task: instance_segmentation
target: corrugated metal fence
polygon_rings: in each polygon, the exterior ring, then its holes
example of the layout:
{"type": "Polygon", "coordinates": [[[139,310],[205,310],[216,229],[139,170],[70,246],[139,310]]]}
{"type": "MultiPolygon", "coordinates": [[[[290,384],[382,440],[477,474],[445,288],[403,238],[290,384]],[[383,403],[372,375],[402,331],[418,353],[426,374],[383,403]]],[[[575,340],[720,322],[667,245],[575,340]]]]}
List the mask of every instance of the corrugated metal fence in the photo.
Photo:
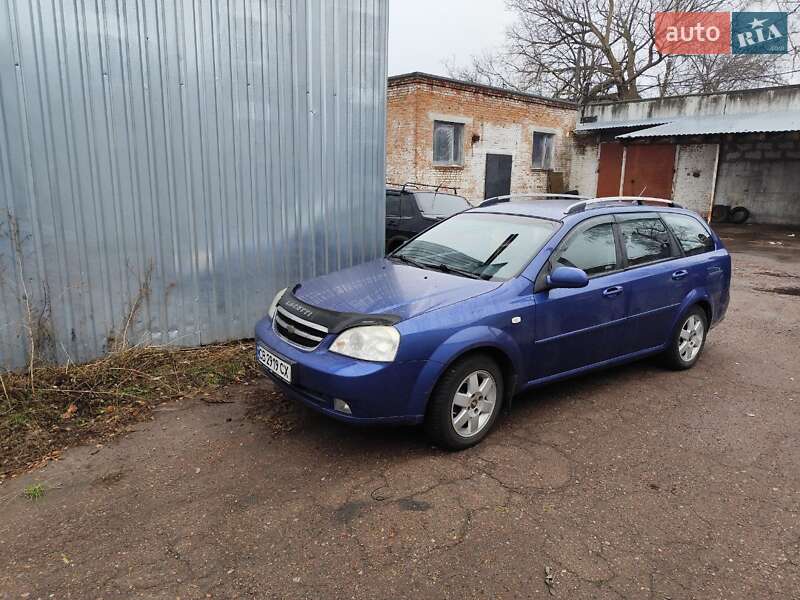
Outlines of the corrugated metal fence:
{"type": "Polygon", "coordinates": [[[44,359],[81,361],[101,354],[124,336],[131,342],[197,344],[251,336],[254,322],[263,315],[275,291],[292,282],[381,255],[385,223],[383,202],[387,0],[129,0],[122,2],[70,0],[5,0],[0,3],[0,347],[0,367],[15,368],[25,365],[31,334],[44,359]]]}

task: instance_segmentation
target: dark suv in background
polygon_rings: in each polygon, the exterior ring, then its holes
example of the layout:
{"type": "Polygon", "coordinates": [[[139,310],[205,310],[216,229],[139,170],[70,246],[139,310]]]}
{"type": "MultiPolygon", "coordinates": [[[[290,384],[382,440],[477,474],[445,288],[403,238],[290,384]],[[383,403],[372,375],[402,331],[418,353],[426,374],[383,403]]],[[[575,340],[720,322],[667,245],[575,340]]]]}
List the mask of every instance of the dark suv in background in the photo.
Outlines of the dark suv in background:
{"type": "Polygon", "coordinates": [[[456,194],[456,189],[443,186],[431,186],[417,183],[395,184],[388,183],[386,190],[386,252],[391,252],[416,235],[441,220],[472,207],[465,198],[456,194]]]}

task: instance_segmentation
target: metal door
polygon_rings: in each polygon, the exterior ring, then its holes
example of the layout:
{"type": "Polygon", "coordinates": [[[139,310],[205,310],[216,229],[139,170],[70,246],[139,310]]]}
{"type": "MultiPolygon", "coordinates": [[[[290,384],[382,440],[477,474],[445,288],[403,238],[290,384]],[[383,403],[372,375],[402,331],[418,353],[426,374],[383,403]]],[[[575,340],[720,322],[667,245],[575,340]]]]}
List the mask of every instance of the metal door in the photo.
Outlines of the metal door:
{"type": "Polygon", "coordinates": [[[623,150],[623,145],[618,142],[605,142],[600,144],[597,191],[596,192],[597,197],[610,196],[614,196],[619,195],[620,189],[620,180],[622,172],[623,150]]]}
{"type": "Polygon", "coordinates": [[[484,198],[490,198],[510,194],[510,190],[512,163],[512,155],[490,154],[486,154],[486,160],[485,183],[485,191],[484,198]]]}
{"type": "Polygon", "coordinates": [[[623,195],[658,197],[668,199],[672,198],[675,152],[675,144],[653,144],[651,145],[629,145],[626,150],[623,195]]]}

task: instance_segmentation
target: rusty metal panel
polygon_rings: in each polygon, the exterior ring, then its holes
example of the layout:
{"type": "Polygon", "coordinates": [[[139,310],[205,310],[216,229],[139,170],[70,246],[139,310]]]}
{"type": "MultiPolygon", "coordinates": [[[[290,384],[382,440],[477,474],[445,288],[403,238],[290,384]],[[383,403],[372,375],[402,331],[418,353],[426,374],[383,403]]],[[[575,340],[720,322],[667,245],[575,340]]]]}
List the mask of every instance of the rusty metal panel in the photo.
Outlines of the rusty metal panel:
{"type": "Polygon", "coordinates": [[[295,281],[380,256],[384,242],[383,181],[388,0],[237,0],[206,2],[191,0],[135,0],[124,2],[95,2],[7,0],[0,9],[0,369],[25,365],[32,335],[38,356],[59,362],[85,360],[102,354],[124,337],[131,343],[200,344],[249,336],[277,290],[295,281]]]}
{"type": "Polygon", "coordinates": [[[629,145],[626,149],[622,195],[645,196],[668,199],[672,198],[673,187],[675,152],[676,146],[672,144],[650,144],[646,145],[629,145]]]}
{"type": "Polygon", "coordinates": [[[598,179],[596,197],[620,195],[620,180],[622,171],[623,155],[624,148],[622,144],[617,142],[604,142],[600,144],[598,166],[598,179]]]}

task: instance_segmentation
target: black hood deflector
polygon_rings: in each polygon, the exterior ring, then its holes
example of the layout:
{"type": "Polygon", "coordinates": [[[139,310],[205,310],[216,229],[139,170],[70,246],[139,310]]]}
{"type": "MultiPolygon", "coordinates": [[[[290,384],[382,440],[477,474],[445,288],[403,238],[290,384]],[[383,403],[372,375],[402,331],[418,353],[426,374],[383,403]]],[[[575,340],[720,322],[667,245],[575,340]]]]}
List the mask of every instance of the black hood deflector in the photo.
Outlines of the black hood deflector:
{"type": "Polygon", "coordinates": [[[284,294],[278,304],[282,309],[299,318],[326,327],[330,333],[337,334],[345,330],[358,326],[381,325],[393,325],[401,320],[400,316],[388,314],[370,314],[333,311],[308,304],[297,298],[294,293],[302,284],[297,284],[288,292],[284,294]]]}

